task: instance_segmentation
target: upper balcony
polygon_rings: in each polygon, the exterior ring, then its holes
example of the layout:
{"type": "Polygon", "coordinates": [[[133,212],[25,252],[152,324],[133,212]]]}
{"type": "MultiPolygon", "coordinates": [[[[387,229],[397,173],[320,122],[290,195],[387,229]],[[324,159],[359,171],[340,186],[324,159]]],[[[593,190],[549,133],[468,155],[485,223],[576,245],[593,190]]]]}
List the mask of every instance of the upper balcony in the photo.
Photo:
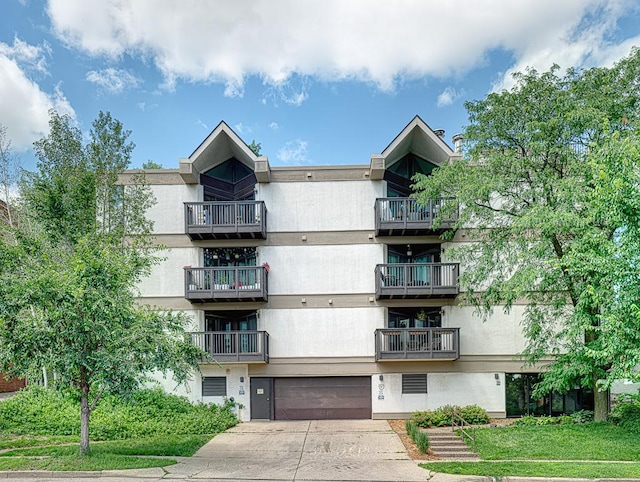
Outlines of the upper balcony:
{"type": "Polygon", "coordinates": [[[185,209],[185,232],[193,239],[240,239],[249,238],[266,239],[266,218],[267,212],[264,201],[210,201],[206,202],[192,202],[184,203],[185,209]]]}
{"type": "Polygon", "coordinates": [[[242,267],[231,267],[185,268],[185,299],[194,302],[217,302],[268,301],[267,272],[265,266],[244,266],[242,267]]]}
{"type": "Polygon", "coordinates": [[[457,214],[446,219],[442,219],[438,227],[434,228],[433,219],[442,208],[446,200],[431,201],[426,205],[420,205],[414,198],[405,198],[395,197],[393,198],[376,198],[375,208],[376,236],[405,236],[439,234],[452,228],[457,218],[457,214]]]}
{"type": "Polygon", "coordinates": [[[459,292],[458,285],[459,263],[399,263],[397,264],[381,264],[376,266],[375,274],[376,284],[376,299],[438,298],[455,297],[459,292]]]}
{"type": "Polygon", "coordinates": [[[423,360],[455,360],[459,358],[459,328],[393,328],[379,329],[375,331],[376,361],[423,360]]]}
{"type": "Polygon", "coordinates": [[[225,363],[268,363],[269,359],[269,334],[265,331],[215,331],[213,332],[194,332],[190,333],[191,340],[192,344],[198,346],[210,356],[212,362],[225,363]]]}

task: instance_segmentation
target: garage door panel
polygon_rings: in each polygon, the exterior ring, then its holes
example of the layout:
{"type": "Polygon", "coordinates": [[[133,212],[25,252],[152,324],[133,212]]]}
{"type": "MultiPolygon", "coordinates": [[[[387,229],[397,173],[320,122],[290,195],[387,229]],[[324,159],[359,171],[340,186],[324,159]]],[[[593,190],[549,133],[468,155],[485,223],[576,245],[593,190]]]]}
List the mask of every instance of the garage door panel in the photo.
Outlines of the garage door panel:
{"type": "Polygon", "coordinates": [[[276,379],[274,392],[275,418],[281,420],[320,419],[362,419],[371,418],[371,381],[369,377],[324,377],[322,378],[286,378],[276,379]]]}

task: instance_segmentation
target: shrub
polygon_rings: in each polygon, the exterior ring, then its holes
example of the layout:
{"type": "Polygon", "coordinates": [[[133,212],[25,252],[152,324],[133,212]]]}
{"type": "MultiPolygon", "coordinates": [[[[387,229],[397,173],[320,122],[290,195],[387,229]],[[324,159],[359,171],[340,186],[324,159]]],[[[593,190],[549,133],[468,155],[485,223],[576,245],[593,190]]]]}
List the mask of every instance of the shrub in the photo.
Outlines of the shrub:
{"type": "Polygon", "coordinates": [[[80,414],[79,405],[75,404],[71,399],[58,392],[35,385],[33,385],[20,391],[13,397],[7,399],[0,403],[0,432],[20,434],[47,435],[78,435],[80,431],[80,414]]]}
{"type": "Polygon", "coordinates": [[[426,453],[429,447],[429,439],[427,433],[421,431],[418,425],[410,420],[407,420],[405,423],[406,430],[408,434],[416,445],[418,449],[421,453],[426,453]]]}
{"type": "Polygon", "coordinates": [[[609,415],[609,420],[619,426],[631,432],[640,434],[640,402],[636,401],[626,402],[618,403],[611,411],[609,415]]]}
{"type": "MultiPolygon", "coordinates": [[[[191,404],[186,398],[168,394],[159,388],[138,390],[128,397],[113,395],[103,397],[91,415],[90,434],[92,440],[122,439],[164,434],[215,434],[235,425],[238,421],[229,404],[222,406],[207,404],[191,404]]],[[[37,386],[31,386],[19,392],[16,396],[0,402],[0,432],[37,435],[78,435],[80,430],[79,404],[70,397],[49,389],[37,386]]]]}
{"type": "Polygon", "coordinates": [[[488,423],[490,419],[486,411],[481,407],[477,405],[469,405],[464,407],[460,410],[460,414],[465,421],[471,424],[484,424],[488,423]]]}
{"type": "Polygon", "coordinates": [[[483,424],[489,422],[489,417],[486,411],[477,405],[470,405],[463,407],[452,405],[446,405],[433,411],[419,411],[412,414],[411,420],[420,427],[426,428],[429,427],[435,427],[448,426],[452,424],[452,414],[459,413],[469,424],[483,424]]]}
{"type": "Polygon", "coordinates": [[[579,424],[588,423],[594,421],[594,412],[590,410],[581,410],[570,414],[570,416],[574,422],[574,423],[579,424]]]}
{"type": "Polygon", "coordinates": [[[515,421],[512,426],[534,426],[557,425],[558,423],[557,417],[545,416],[533,416],[529,415],[515,421]]]}
{"type": "MultiPolygon", "coordinates": [[[[434,412],[428,411],[417,411],[412,414],[410,421],[420,427],[424,428],[433,426],[432,419],[432,413],[434,412]]],[[[407,420],[407,425],[409,422],[407,420]]]]}
{"type": "Polygon", "coordinates": [[[561,415],[557,417],[556,417],[558,424],[563,425],[572,425],[576,423],[574,419],[569,415],[561,415]]]}
{"type": "Polygon", "coordinates": [[[565,425],[572,425],[578,423],[584,423],[582,422],[577,422],[576,419],[584,419],[588,418],[588,414],[581,414],[575,417],[568,415],[561,415],[556,417],[550,416],[525,416],[513,422],[512,426],[518,427],[529,426],[565,425]]]}

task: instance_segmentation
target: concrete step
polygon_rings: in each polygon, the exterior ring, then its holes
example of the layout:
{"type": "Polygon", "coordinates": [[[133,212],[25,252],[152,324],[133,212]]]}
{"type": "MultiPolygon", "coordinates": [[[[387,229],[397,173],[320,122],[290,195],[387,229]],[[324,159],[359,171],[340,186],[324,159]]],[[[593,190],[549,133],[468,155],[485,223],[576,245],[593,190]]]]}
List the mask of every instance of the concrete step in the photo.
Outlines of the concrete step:
{"type": "Polygon", "coordinates": [[[464,443],[463,439],[459,437],[447,438],[437,438],[429,436],[429,440],[435,443],[449,444],[450,443],[464,443]]]}
{"type": "Polygon", "coordinates": [[[429,441],[429,447],[433,448],[437,448],[439,450],[469,450],[469,446],[465,444],[458,444],[454,443],[452,444],[435,444],[430,442],[432,441],[429,441]]]}
{"type": "Polygon", "coordinates": [[[434,455],[443,460],[456,460],[475,461],[480,460],[476,454],[470,450],[462,438],[453,433],[449,429],[443,428],[438,429],[428,429],[424,431],[429,435],[430,448],[434,455]]]}

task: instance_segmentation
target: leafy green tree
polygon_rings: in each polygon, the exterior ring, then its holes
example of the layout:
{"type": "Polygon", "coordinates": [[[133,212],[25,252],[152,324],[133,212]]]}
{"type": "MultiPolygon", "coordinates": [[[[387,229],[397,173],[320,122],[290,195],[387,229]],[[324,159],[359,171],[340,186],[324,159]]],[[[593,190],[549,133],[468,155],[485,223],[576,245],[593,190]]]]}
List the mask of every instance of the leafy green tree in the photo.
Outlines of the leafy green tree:
{"type": "Polygon", "coordinates": [[[261,143],[256,143],[255,138],[248,146],[251,151],[257,156],[260,156],[261,154],[261,143]]]}
{"type": "Polygon", "coordinates": [[[452,247],[448,256],[459,259],[463,268],[459,282],[466,302],[472,304],[486,318],[496,306],[508,312],[516,304],[526,304],[522,325],[527,344],[523,354],[527,363],[544,365],[542,382],[536,387],[539,394],[553,390],[564,391],[577,384],[594,389],[596,420],[606,419],[608,387],[615,378],[639,378],[635,368],[640,362],[640,262],[640,188],[639,117],[640,52],[636,50],[611,68],[596,68],[559,75],[557,66],[542,74],[532,70],[516,74],[512,90],[489,94],[485,99],[466,103],[470,122],[465,131],[465,156],[433,172],[433,176],[417,176],[415,187],[418,199],[454,197],[444,208],[443,215],[460,210],[456,228],[466,231],[477,242],[452,247]]]}
{"type": "Polygon", "coordinates": [[[148,160],[142,164],[142,169],[161,169],[163,168],[162,164],[157,163],[151,160],[148,160]]]}
{"type": "Polygon", "coordinates": [[[11,147],[11,142],[7,137],[7,127],[0,124],[0,223],[5,223],[13,226],[15,216],[13,204],[14,200],[12,195],[14,187],[16,186],[19,177],[20,167],[19,161],[16,156],[11,147]]]}
{"type": "Polygon", "coordinates": [[[21,194],[29,220],[0,239],[0,369],[16,375],[36,376],[44,368],[54,374],[61,387],[73,391],[78,397],[81,419],[80,454],[89,453],[90,415],[104,392],[129,392],[154,370],[171,373],[177,382],[183,382],[197,366],[202,352],[190,343],[184,332],[185,314],[154,310],[136,303],[136,286],[159,261],[158,248],[151,240],[152,224],[143,214],[154,201],[142,178],[127,186],[117,185],[117,174],[128,166],[133,146],[120,122],[103,113],[94,121],[88,144],[83,146],[81,132],[72,126],[68,117],[51,112],[49,135],[36,143],[37,171],[27,175],[21,186],[21,194]]]}

